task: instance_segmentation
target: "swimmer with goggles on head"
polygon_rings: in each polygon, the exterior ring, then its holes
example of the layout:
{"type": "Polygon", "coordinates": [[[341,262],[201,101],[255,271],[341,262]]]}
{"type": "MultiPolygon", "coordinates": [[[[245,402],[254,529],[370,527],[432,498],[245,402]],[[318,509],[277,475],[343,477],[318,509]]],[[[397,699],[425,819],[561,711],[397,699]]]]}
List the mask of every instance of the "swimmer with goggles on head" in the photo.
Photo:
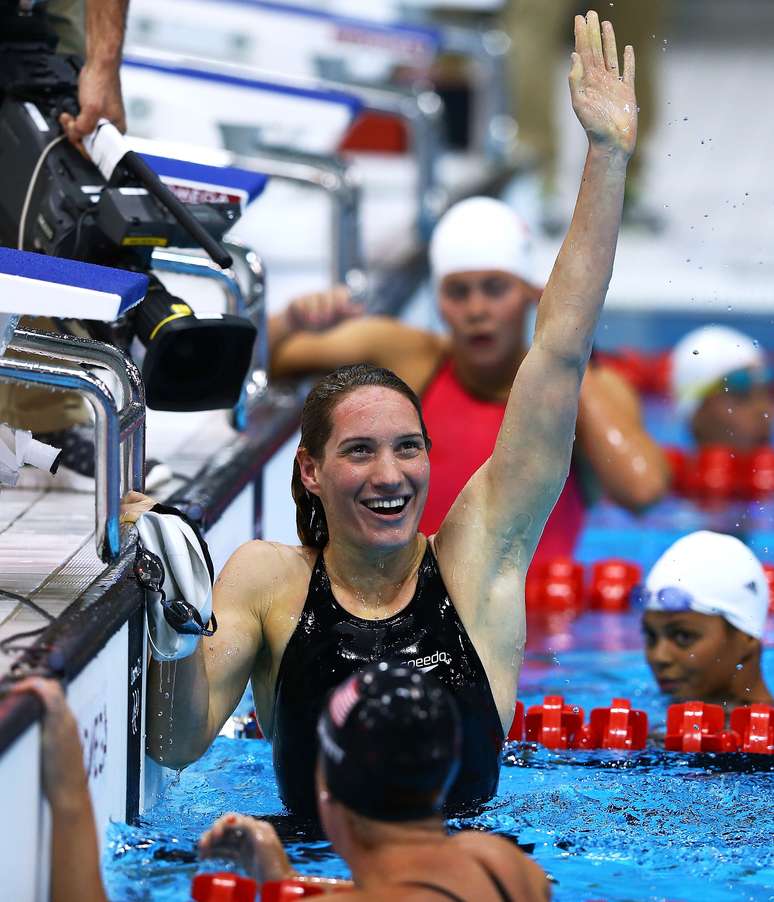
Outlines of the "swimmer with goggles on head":
{"type": "Polygon", "coordinates": [[[709,531],[697,531],[678,540],[656,561],[639,593],[645,609],[642,622],[648,663],[662,691],[678,701],[699,701],[722,704],[729,711],[740,705],[774,702],[761,670],[762,641],[769,604],[769,587],[763,568],[753,553],[738,538],[709,531]]]}
{"type": "MultiPolygon", "coordinates": [[[[380,664],[368,668],[335,689],[327,699],[318,722],[320,746],[316,775],[316,795],[325,832],[352,872],[353,882],[303,876],[293,868],[271,824],[238,814],[222,815],[199,840],[199,858],[234,858],[256,882],[289,880],[326,892],[347,891],[346,898],[359,902],[388,900],[473,902],[544,902],[551,896],[544,872],[508,838],[466,829],[450,837],[443,821],[444,800],[461,762],[462,724],[453,698],[430,677],[418,671],[380,664]]],[[[11,694],[33,693],[42,704],[42,784],[52,812],[51,898],[56,902],[108,902],[100,873],[97,831],[84,766],[78,726],[57,680],[29,677],[10,688],[11,694]]]]}

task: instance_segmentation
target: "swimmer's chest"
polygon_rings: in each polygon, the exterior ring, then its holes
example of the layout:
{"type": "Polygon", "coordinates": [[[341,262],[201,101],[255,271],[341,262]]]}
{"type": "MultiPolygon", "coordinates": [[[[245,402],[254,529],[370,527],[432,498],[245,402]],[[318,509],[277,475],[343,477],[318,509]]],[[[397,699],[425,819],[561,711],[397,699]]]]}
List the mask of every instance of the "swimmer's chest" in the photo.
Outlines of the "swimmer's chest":
{"type": "Polygon", "coordinates": [[[450,687],[475,686],[488,693],[488,683],[483,666],[447,593],[430,551],[420,565],[416,590],[406,606],[396,614],[382,620],[362,619],[347,611],[335,599],[323,566],[318,563],[313,574],[307,599],[298,624],[288,642],[278,670],[276,687],[277,701],[292,706],[302,704],[328,690],[353,673],[370,664],[385,661],[433,673],[438,680],[450,687]]]}

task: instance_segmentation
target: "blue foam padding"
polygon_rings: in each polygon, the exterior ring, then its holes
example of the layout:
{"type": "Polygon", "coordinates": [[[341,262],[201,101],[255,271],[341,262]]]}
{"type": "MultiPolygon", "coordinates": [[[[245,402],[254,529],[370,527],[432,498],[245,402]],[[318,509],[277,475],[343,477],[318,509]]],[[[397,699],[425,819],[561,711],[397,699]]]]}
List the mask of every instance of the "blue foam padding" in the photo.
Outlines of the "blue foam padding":
{"type": "Polygon", "coordinates": [[[122,65],[166,74],[263,91],[289,96],[301,97],[348,107],[352,119],[363,110],[363,102],[355,96],[342,91],[306,88],[292,85],[282,85],[263,80],[182,66],[170,65],[133,58],[127,55],[122,61],[122,65]]]}
{"type": "Polygon", "coordinates": [[[120,305],[117,315],[121,315],[143,299],[148,287],[148,278],[144,275],[133,272],[31,252],[0,247],[0,273],[109,294],[120,296],[120,305]]]}
{"type": "Polygon", "coordinates": [[[219,167],[147,154],[140,154],[159,177],[177,178],[194,182],[242,191],[247,195],[247,201],[251,202],[262,193],[268,181],[268,176],[231,167],[219,167]]]}

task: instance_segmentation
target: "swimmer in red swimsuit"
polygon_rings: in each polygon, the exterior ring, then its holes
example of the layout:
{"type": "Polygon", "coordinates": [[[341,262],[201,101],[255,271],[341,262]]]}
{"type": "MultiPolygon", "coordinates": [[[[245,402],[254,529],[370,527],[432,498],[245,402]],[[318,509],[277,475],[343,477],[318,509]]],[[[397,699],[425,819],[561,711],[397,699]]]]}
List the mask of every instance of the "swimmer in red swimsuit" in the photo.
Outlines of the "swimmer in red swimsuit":
{"type": "MultiPolygon", "coordinates": [[[[434,442],[430,455],[433,477],[420,528],[427,535],[434,534],[463,487],[491,454],[502,422],[509,389],[526,353],[525,326],[530,309],[541,293],[531,280],[530,242],[526,226],[503,202],[478,196],[461,202],[447,212],[436,228],[430,246],[430,263],[441,314],[450,331],[444,335],[418,330],[389,317],[362,316],[343,287],[300,298],[269,321],[272,372],[278,376],[325,370],[338,365],[364,361],[396,371],[420,396],[428,431],[434,442]]],[[[581,385],[575,451],[568,479],[545,528],[534,559],[572,555],[585,518],[586,505],[599,487],[618,504],[635,511],[656,502],[668,488],[668,471],[663,452],[643,428],[638,399],[626,382],[610,369],[592,364],[581,385]]]]}

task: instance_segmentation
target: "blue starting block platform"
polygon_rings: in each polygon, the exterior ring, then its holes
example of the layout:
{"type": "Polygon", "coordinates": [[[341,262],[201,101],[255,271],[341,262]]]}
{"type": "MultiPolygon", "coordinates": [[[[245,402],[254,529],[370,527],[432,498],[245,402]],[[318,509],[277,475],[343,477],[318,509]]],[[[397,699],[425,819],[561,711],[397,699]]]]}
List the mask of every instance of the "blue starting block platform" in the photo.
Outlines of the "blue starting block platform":
{"type": "Polygon", "coordinates": [[[144,299],[148,284],[147,276],[137,273],[30,252],[0,247],[0,312],[16,314],[113,321],[144,299]]]}
{"type": "Polygon", "coordinates": [[[141,155],[158,176],[175,194],[183,203],[197,203],[228,202],[239,203],[242,209],[262,194],[269,180],[269,176],[231,167],[221,167],[190,161],[155,155],[143,152],[141,155]]]}

